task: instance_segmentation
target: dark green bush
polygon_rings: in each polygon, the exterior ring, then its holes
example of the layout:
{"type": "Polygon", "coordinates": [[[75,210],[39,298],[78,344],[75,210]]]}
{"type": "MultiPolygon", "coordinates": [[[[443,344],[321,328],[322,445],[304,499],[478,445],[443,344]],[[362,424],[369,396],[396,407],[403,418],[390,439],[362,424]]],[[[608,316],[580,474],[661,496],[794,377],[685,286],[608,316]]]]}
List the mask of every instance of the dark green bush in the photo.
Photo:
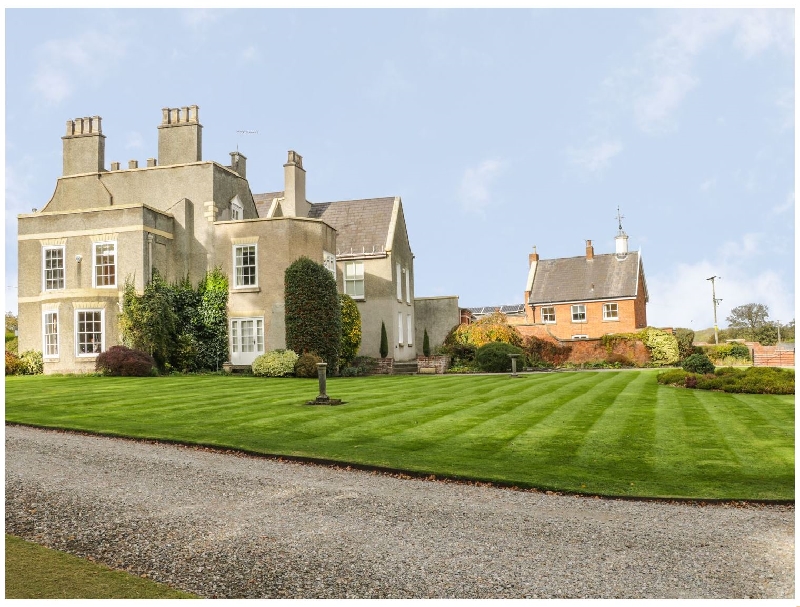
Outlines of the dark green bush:
{"type": "Polygon", "coordinates": [[[314,378],[318,377],[318,371],[317,364],[323,362],[322,358],[313,353],[303,353],[298,359],[294,367],[294,372],[297,377],[306,378],[314,378]]]}
{"type": "Polygon", "coordinates": [[[342,335],[341,307],[334,277],[322,264],[317,263],[306,257],[301,257],[290,265],[285,272],[285,314],[286,348],[298,353],[315,353],[327,363],[329,372],[334,373],[337,368],[342,335]]]}
{"type": "Polygon", "coordinates": [[[685,371],[702,374],[714,372],[715,366],[708,357],[703,354],[692,354],[683,361],[682,367],[685,371]]]}
{"type": "Polygon", "coordinates": [[[449,343],[445,342],[440,349],[441,353],[451,357],[451,367],[458,367],[463,366],[468,367],[473,365],[477,348],[472,344],[456,342],[452,341],[449,343]]]}
{"type": "Polygon", "coordinates": [[[730,346],[730,354],[732,357],[739,358],[745,360],[750,360],[750,351],[748,347],[744,344],[740,343],[731,343],[730,346]]]}
{"type": "Polygon", "coordinates": [[[675,332],[675,336],[678,342],[679,358],[683,360],[695,353],[695,348],[693,345],[695,334],[693,330],[682,328],[677,328],[675,332]]]}
{"type": "Polygon", "coordinates": [[[501,342],[490,342],[477,349],[475,353],[475,362],[480,370],[487,372],[499,373],[511,371],[512,364],[509,354],[516,354],[523,355],[524,353],[522,349],[507,343],[501,342]]]}
{"type": "Polygon", "coordinates": [[[380,347],[379,352],[381,358],[386,358],[388,354],[388,339],[386,330],[384,322],[382,320],[381,328],[380,343],[380,347]]]}
{"type": "Polygon", "coordinates": [[[732,393],[765,394],[795,394],[794,370],[764,367],[742,369],[729,367],[717,369],[714,374],[707,374],[703,375],[676,369],[669,370],[658,374],[657,381],[662,384],[707,390],[714,390],[732,393]]]}
{"type": "Polygon", "coordinates": [[[95,366],[97,371],[110,376],[135,376],[142,377],[152,375],[155,371],[156,363],[152,356],[145,352],[118,345],[112,347],[98,355],[95,366]]]}

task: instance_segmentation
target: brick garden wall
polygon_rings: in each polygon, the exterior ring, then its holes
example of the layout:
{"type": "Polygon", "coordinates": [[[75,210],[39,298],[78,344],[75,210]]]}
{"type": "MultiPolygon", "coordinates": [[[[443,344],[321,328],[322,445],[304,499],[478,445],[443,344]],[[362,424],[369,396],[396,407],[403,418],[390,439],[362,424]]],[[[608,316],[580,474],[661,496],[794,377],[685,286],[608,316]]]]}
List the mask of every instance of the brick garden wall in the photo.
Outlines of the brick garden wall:
{"type": "Polygon", "coordinates": [[[450,356],[430,356],[432,357],[417,356],[418,372],[422,372],[421,369],[426,368],[434,368],[436,374],[444,374],[450,363],[450,356]]]}

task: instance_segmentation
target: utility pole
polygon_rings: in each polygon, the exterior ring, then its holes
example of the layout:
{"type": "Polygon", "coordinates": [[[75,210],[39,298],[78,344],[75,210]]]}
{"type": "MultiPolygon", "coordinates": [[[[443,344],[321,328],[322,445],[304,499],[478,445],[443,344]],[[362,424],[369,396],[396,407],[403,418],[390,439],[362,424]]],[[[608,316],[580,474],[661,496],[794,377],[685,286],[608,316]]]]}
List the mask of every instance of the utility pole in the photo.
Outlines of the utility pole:
{"type": "Polygon", "coordinates": [[[779,320],[776,320],[777,330],[778,335],[777,338],[777,342],[779,346],[780,344],[781,339],[780,336],[780,329],[781,325],[779,320]]]}
{"type": "Polygon", "coordinates": [[[717,276],[713,276],[707,279],[707,280],[711,281],[712,287],[712,298],[714,309],[714,328],[715,344],[718,345],[718,332],[717,313],[717,309],[718,303],[722,301],[722,299],[717,299],[715,293],[715,279],[722,278],[717,276]]]}

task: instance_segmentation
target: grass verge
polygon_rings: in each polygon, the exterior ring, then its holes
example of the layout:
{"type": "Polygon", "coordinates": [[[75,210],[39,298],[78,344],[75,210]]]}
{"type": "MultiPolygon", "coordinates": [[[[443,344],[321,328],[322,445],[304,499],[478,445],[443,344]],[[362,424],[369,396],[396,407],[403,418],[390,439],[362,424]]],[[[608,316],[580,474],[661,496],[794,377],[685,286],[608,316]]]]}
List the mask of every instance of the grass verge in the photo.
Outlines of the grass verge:
{"type": "Polygon", "coordinates": [[[199,598],[194,595],[173,589],[167,586],[120,571],[116,571],[101,565],[6,534],[5,543],[5,599],[68,599],[72,598],[95,599],[109,599],[118,598],[141,599],[199,598]]]}
{"type": "Polygon", "coordinates": [[[318,394],[316,380],[211,376],[175,376],[151,378],[63,377],[6,377],[6,420],[18,423],[245,450],[249,452],[319,459],[550,490],[613,496],[741,500],[794,500],[794,396],[728,394],[674,388],[656,383],[656,370],[540,374],[511,379],[506,375],[331,378],[327,393],[348,403],[338,407],[315,407],[302,404],[318,394]]]}

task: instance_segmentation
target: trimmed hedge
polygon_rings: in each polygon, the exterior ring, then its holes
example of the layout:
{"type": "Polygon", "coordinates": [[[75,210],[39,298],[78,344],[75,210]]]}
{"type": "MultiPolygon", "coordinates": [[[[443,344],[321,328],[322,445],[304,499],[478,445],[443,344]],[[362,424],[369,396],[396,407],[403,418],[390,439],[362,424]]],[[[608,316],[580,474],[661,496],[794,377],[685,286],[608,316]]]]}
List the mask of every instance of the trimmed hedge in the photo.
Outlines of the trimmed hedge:
{"type": "Polygon", "coordinates": [[[702,374],[713,373],[715,369],[715,366],[709,358],[703,354],[692,354],[683,361],[682,367],[685,371],[702,374]]]}
{"type": "Polygon", "coordinates": [[[499,373],[511,371],[512,365],[510,354],[518,354],[524,356],[524,353],[522,349],[511,344],[500,342],[491,342],[480,347],[476,350],[475,357],[475,362],[480,370],[486,372],[499,373]]]}
{"type": "Polygon", "coordinates": [[[767,367],[752,367],[743,369],[727,367],[716,369],[715,373],[705,374],[698,374],[679,369],[674,369],[659,373],[656,380],[661,384],[705,390],[713,390],[731,393],[764,394],[795,394],[795,375],[793,370],[787,369],[767,367]]]}
{"type": "Polygon", "coordinates": [[[285,377],[293,374],[295,365],[299,357],[293,350],[278,349],[266,353],[257,357],[251,365],[252,371],[254,376],[263,377],[285,377]]]}
{"type": "Polygon", "coordinates": [[[306,257],[301,257],[292,263],[285,271],[285,324],[287,348],[299,353],[315,353],[327,363],[331,373],[337,369],[342,333],[342,320],[340,304],[335,279],[328,269],[306,257]]]}
{"type": "Polygon", "coordinates": [[[98,355],[95,366],[96,370],[104,375],[115,376],[149,376],[155,373],[156,365],[155,360],[147,353],[124,346],[118,345],[112,347],[98,355]]]}

